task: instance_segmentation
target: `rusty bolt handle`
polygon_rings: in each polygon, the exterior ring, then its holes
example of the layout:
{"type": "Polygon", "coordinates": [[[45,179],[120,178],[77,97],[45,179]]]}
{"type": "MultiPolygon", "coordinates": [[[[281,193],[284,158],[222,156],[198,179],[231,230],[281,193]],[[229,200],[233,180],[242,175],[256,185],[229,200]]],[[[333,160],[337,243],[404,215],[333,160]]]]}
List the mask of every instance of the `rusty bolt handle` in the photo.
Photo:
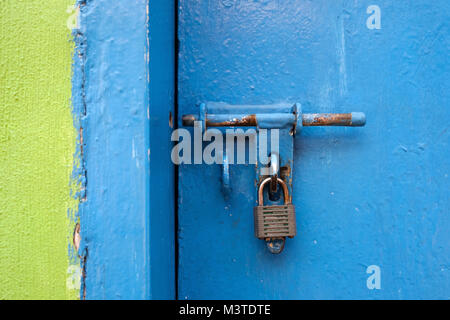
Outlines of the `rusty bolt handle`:
{"type": "Polygon", "coordinates": [[[306,114],[302,114],[302,120],[303,126],[348,126],[355,127],[364,126],[366,122],[366,118],[364,113],[360,112],[353,112],[351,113],[328,113],[306,114]]]}
{"type": "MultiPolygon", "coordinates": [[[[353,112],[349,113],[318,113],[302,114],[302,126],[344,126],[357,127],[364,126],[366,122],[365,114],[361,112],[353,112]]],[[[244,115],[221,116],[206,114],[206,127],[254,127],[258,126],[258,114],[244,115]]],[[[182,120],[183,126],[194,126],[194,121],[198,121],[197,115],[183,115],[182,120]]],[[[295,115],[293,114],[286,115],[280,114],[284,118],[283,121],[292,121],[293,126],[295,123],[295,115]]],[[[277,113],[272,116],[276,117],[277,113]]]]}

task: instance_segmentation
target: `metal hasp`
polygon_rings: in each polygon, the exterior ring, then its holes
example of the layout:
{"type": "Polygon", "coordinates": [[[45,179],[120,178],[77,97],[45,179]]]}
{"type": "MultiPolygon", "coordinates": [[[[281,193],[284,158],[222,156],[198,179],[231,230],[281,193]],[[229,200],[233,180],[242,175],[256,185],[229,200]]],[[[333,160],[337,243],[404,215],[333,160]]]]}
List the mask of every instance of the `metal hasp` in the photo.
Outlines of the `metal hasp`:
{"type": "MultiPolygon", "coordinates": [[[[294,138],[302,127],[315,126],[342,126],[359,127],[364,126],[366,121],[365,114],[360,112],[342,113],[307,113],[303,114],[299,103],[292,104],[284,103],[269,105],[231,105],[219,102],[201,103],[198,115],[183,115],[182,120],[183,126],[193,126],[195,121],[200,121],[204,133],[210,127],[256,127],[259,139],[270,137],[267,147],[267,151],[261,151],[258,143],[258,151],[256,177],[258,187],[255,191],[255,198],[262,203],[266,198],[266,203],[270,206],[284,205],[282,201],[291,205],[293,177],[293,158],[294,138]],[[271,155],[270,152],[273,139],[278,139],[278,153],[271,155]],[[271,182],[269,188],[259,188],[269,181],[271,182]],[[284,188],[277,188],[279,179],[284,184],[284,188]],[[266,157],[261,157],[261,153],[267,153],[266,157]],[[280,194],[287,191],[284,198],[280,194]],[[261,189],[261,196],[257,193],[261,189]]],[[[271,237],[258,237],[266,240],[267,247],[271,253],[281,253],[284,247],[286,236],[275,236],[271,237]]],[[[228,166],[230,159],[226,158],[223,167],[223,177],[224,189],[231,190],[228,166]]]]}

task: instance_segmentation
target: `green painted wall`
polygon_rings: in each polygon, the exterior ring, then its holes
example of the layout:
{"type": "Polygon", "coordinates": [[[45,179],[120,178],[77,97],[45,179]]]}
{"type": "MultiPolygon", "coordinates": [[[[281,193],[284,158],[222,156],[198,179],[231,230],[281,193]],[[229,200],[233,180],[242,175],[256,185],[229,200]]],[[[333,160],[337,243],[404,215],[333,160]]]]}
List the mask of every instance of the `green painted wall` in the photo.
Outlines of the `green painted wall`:
{"type": "Polygon", "coordinates": [[[78,262],[72,252],[71,246],[75,215],[78,201],[72,196],[76,185],[71,179],[73,170],[77,138],[71,110],[71,72],[73,45],[67,24],[70,13],[66,12],[74,0],[53,0],[49,1],[27,0],[0,0],[0,299],[67,299],[79,297],[78,281],[79,273],[78,262]]]}

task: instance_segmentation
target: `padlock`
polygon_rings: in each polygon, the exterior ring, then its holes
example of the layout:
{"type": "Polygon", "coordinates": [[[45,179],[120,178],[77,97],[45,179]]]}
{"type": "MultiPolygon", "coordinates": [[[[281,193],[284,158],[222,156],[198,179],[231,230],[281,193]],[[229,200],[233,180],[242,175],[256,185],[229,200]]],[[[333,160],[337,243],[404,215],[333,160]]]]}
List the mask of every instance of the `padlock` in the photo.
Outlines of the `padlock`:
{"type": "Polygon", "coordinates": [[[254,207],[254,213],[255,235],[258,239],[264,239],[268,241],[275,238],[283,238],[287,237],[292,238],[296,235],[296,226],[295,207],[291,202],[287,185],[282,179],[277,178],[278,183],[282,186],[285,204],[281,205],[271,205],[265,206],[264,203],[263,193],[265,185],[269,183],[272,178],[266,178],[260,185],[258,192],[258,206],[254,207]]]}

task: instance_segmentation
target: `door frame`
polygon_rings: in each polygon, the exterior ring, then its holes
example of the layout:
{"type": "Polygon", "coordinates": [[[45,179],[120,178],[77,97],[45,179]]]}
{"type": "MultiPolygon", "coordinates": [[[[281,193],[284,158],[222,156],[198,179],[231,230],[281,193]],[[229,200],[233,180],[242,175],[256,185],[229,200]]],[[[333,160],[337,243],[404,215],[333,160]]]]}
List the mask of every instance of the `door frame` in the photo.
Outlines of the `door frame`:
{"type": "Polygon", "coordinates": [[[73,76],[73,104],[76,127],[80,134],[79,145],[84,193],[80,205],[79,214],[82,240],[78,251],[83,272],[80,299],[176,299],[175,244],[175,169],[170,159],[171,142],[170,137],[175,121],[175,22],[176,10],[175,1],[160,0],[156,1],[141,0],[112,2],[107,0],[89,1],[81,0],[77,3],[80,12],[78,29],[74,30],[75,45],[73,76]]]}

